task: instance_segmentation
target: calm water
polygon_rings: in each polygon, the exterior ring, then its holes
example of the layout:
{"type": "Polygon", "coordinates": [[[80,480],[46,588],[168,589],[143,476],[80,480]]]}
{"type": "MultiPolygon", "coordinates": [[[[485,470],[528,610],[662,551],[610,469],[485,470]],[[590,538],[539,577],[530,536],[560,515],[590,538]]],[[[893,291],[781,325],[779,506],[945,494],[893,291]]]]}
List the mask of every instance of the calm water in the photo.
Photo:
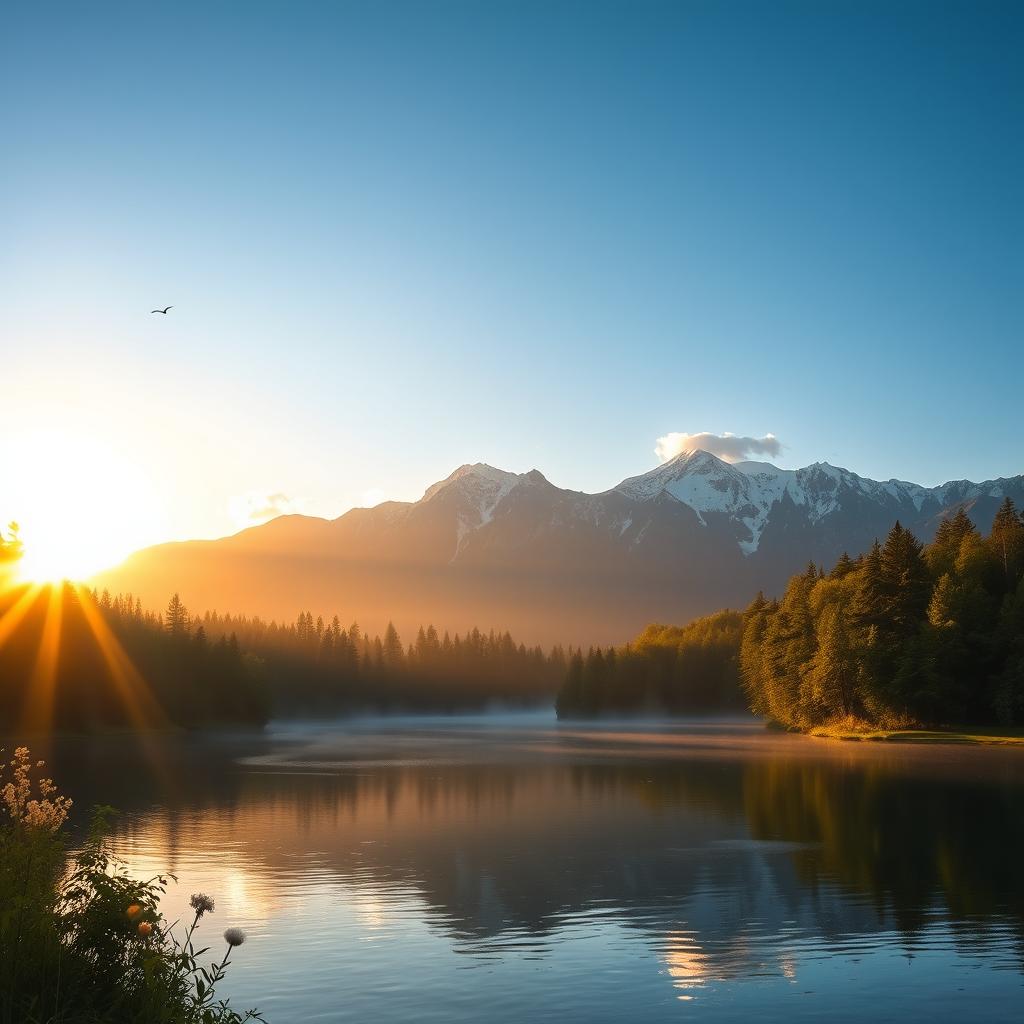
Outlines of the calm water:
{"type": "Polygon", "coordinates": [[[218,908],[206,927],[212,939],[231,923],[249,931],[225,992],[240,1006],[259,1005],[273,1024],[315,1021],[602,1021],[849,1020],[1010,1021],[1024,1014],[1024,750],[837,744],[765,732],[743,724],[560,726],[547,716],[345,722],[276,726],[261,738],[218,738],[140,748],[109,740],[53,752],[55,774],[82,806],[99,798],[123,807],[116,847],[136,872],[176,872],[169,909],[181,908],[196,889],[215,896],[218,908]]]}

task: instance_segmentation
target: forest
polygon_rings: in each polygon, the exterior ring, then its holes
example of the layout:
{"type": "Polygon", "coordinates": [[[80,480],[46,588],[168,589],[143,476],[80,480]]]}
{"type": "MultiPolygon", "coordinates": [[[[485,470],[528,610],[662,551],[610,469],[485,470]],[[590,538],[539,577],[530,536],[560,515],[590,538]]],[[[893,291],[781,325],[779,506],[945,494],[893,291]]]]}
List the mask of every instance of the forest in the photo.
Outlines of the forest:
{"type": "Polygon", "coordinates": [[[627,646],[573,655],[557,703],[559,716],[613,714],[650,710],[675,714],[746,709],[770,722],[797,730],[833,725],[889,729],[950,724],[1020,724],[1024,719],[1024,519],[1008,498],[997,511],[988,536],[984,538],[962,508],[938,526],[933,542],[926,547],[897,521],[885,540],[855,559],[844,554],[829,572],[813,564],[791,578],[781,598],[768,600],[760,593],[744,613],[724,611],[681,627],[651,626],[627,646]]]}
{"type": "Polygon", "coordinates": [[[983,538],[963,508],[939,525],[933,542],[925,547],[897,522],[885,539],[856,560],[844,555],[827,574],[815,566],[791,578],[782,599],[769,601],[759,595],[745,613],[740,654],[741,677],[753,713],[798,730],[848,720],[891,729],[916,725],[1019,723],[1024,719],[1024,520],[1008,498],[997,511],[989,535],[983,538]]]}
{"type": "MultiPolygon", "coordinates": [[[[18,724],[25,731],[84,730],[106,727],[203,726],[217,724],[263,724],[273,715],[330,714],[354,710],[451,710],[496,704],[517,706],[551,702],[566,673],[568,655],[558,646],[548,652],[516,643],[508,632],[471,630],[461,635],[421,626],[413,642],[405,646],[391,623],[382,637],[366,633],[356,621],[344,628],[336,615],[329,621],[304,611],[291,624],[215,612],[192,614],[175,593],[162,613],[146,609],[131,595],[112,595],[69,584],[33,585],[6,580],[0,588],[0,721],[18,724]]],[[[14,523],[5,538],[0,532],[0,577],[9,576],[22,550],[14,523]]]]}
{"type": "Polygon", "coordinates": [[[584,655],[577,651],[570,659],[566,677],[555,703],[559,717],[584,717],[602,714],[670,713],[683,714],[746,710],[746,702],[739,678],[739,650],[743,627],[742,613],[726,610],[696,620],[685,626],[649,625],[634,641],[621,648],[592,648],[584,655]]]}
{"type": "Polygon", "coordinates": [[[344,628],[336,615],[330,621],[306,611],[289,624],[259,618],[209,612],[195,618],[193,628],[212,636],[234,636],[245,651],[256,658],[276,714],[318,714],[353,708],[387,711],[408,709],[443,710],[479,707],[489,704],[522,705],[551,702],[565,675],[568,654],[558,645],[549,651],[516,643],[508,631],[483,633],[474,627],[463,635],[437,631],[434,625],[420,626],[413,642],[405,645],[391,622],[382,637],[368,635],[356,621],[344,628]]]}
{"type": "MultiPolygon", "coordinates": [[[[986,538],[962,509],[938,526],[933,542],[925,546],[897,522],[883,542],[854,559],[844,554],[829,571],[813,564],[791,578],[780,599],[757,597],[745,612],[724,610],[682,626],[652,625],[625,646],[579,650],[528,648],[504,632],[451,634],[427,625],[406,645],[390,623],[382,637],[304,611],[290,624],[211,611],[192,615],[175,594],[161,614],[145,609],[129,595],[113,596],[66,584],[45,587],[7,584],[0,597],[0,719],[32,727],[85,728],[114,725],[261,723],[273,715],[329,714],[353,710],[452,710],[471,707],[555,703],[559,717],[647,713],[692,714],[748,710],[769,721],[794,730],[846,723],[852,727],[901,728],[916,725],[1020,723],[1024,718],[1024,519],[1008,498],[999,509],[986,538]]],[[[15,524],[0,539],[0,575],[21,554],[15,524]]]]}
{"type": "Polygon", "coordinates": [[[252,657],[242,652],[235,637],[223,636],[211,641],[202,630],[189,628],[183,617],[161,616],[145,611],[131,598],[97,598],[89,589],[66,584],[8,586],[0,595],[0,722],[15,724],[26,734],[56,729],[76,731],[110,727],[159,728],[170,725],[199,726],[217,723],[263,723],[271,710],[265,688],[252,657]]]}

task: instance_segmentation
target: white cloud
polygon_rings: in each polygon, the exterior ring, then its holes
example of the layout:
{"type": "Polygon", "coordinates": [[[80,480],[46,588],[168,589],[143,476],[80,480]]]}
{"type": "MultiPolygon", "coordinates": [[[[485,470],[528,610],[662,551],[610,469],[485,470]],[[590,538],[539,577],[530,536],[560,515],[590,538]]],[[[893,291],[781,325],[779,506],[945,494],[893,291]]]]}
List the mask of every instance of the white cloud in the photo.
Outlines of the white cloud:
{"type": "Polygon", "coordinates": [[[706,451],[727,462],[743,461],[754,456],[768,456],[775,457],[781,454],[783,446],[773,434],[767,434],[763,437],[740,436],[729,433],[718,434],[703,432],[695,434],[672,432],[657,439],[655,452],[662,463],[682,453],[700,450],[706,451]]]}
{"type": "Polygon", "coordinates": [[[233,496],[229,501],[229,511],[233,520],[239,528],[260,524],[282,515],[299,512],[298,502],[281,492],[250,491],[244,494],[233,496]]]}

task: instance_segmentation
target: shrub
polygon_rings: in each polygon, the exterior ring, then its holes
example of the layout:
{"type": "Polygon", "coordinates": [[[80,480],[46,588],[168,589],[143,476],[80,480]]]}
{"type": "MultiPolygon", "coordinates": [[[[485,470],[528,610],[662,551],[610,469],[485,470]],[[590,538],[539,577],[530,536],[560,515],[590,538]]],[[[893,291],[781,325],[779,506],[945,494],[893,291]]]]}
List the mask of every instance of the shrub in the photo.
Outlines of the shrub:
{"type": "Polygon", "coordinates": [[[42,769],[42,761],[33,766],[27,748],[18,748],[12,761],[0,765],[0,927],[0,1022],[32,1024],[134,1024],[234,1024],[263,1019],[254,1009],[239,1013],[216,995],[216,986],[225,976],[232,950],[244,941],[244,933],[232,928],[224,933],[226,950],[221,960],[201,963],[209,947],[196,948],[195,936],[202,919],[214,911],[214,901],[204,894],[192,895],[193,918],[179,939],[160,914],[160,902],[173,875],[159,875],[143,882],[133,878],[111,852],[106,837],[112,808],[98,808],[82,851],[69,863],[60,836],[71,804],[47,778],[32,780],[33,769],[42,769]]]}

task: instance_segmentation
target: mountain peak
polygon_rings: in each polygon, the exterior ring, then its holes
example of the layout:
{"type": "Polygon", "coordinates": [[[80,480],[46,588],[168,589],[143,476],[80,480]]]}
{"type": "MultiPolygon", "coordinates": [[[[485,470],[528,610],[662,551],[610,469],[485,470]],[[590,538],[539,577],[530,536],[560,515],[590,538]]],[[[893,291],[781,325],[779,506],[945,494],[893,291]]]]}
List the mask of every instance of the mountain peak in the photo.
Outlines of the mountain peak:
{"type": "Polygon", "coordinates": [[[424,493],[421,502],[426,502],[451,486],[463,481],[465,486],[479,486],[488,490],[509,488],[521,479],[521,475],[498,469],[487,464],[479,463],[464,464],[452,472],[448,477],[429,486],[424,493]]]}
{"type": "Polygon", "coordinates": [[[664,492],[691,505],[694,490],[703,491],[709,488],[717,492],[742,487],[743,476],[733,467],[708,451],[698,449],[680,453],[656,468],[638,476],[626,479],[612,489],[638,500],[648,500],[664,492]]]}
{"type": "Polygon", "coordinates": [[[728,468],[729,464],[712,453],[703,449],[694,449],[686,451],[682,451],[657,469],[663,469],[669,466],[690,471],[713,471],[721,467],[728,468]]]}
{"type": "Polygon", "coordinates": [[[1024,476],[1001,481],[947,483],[938,487],[870,479],[825,463],[784,470],[765,462],[726,463],[709,452],[688,452],[598,495],[550,485],[537,471],[511,473],[483,463],[464,464],[429,489],[420,502],[393,502],[351,511],[333,522],[297,517],[276,520],[229,539],[149,549],[90,582],[117,592],[134,592],[152,604],[178,589],[187,603],[279,616],[314,601],[326,611],[338,607],[383,625],[394,616],[399,630],[416,629],[422,608],[437,620],[455,625],[474,621],[512,626],[543,642],[612,642],[652,621],[669,621],[747,602],[758,589],[777,595],[809,559],[830,566],[844,549],[854,556],[890,530],[896,518],[924,541],[933,536],[937,524],[962,506],[984,532],[1005,496],[1024,506],[1024,476]]]}

